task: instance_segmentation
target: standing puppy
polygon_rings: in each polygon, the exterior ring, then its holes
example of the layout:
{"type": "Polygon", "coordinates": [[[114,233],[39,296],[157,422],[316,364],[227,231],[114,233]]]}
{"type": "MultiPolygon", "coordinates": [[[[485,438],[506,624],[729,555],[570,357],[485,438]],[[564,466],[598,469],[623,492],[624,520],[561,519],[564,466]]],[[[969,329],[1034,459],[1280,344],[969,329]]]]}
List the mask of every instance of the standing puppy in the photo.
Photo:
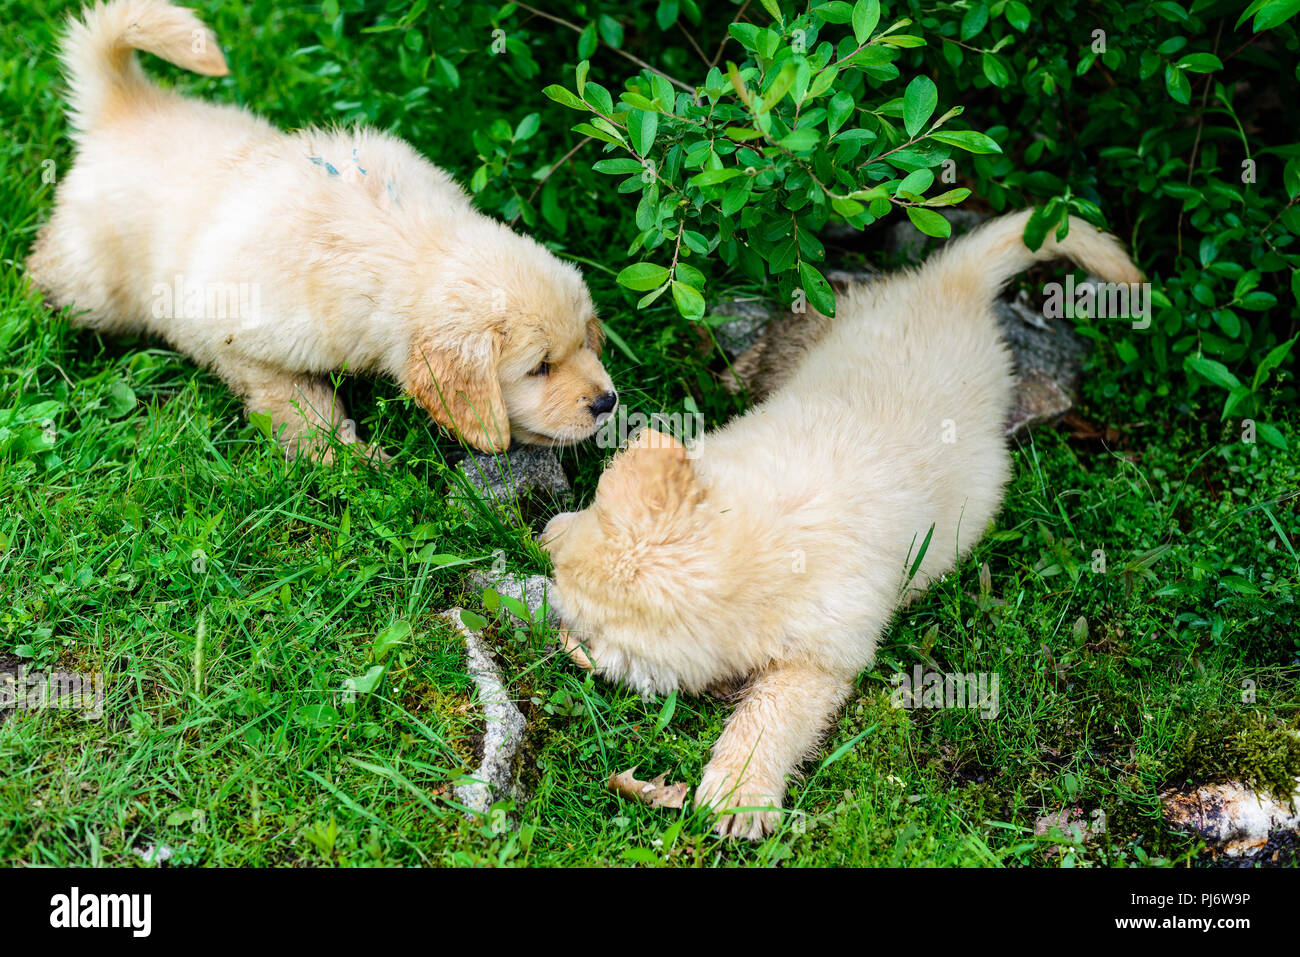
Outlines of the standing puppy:
{"type": "Polygon", "coordinates": [[[229,73],[215,37],[190,11],[159,0],[112,0],[70,23],[61,54],[70,85],[71,121],[79,155],[59,187],[55,212],[39,236],[27,268],[52,305],[75,307],[74,323],[107,333],[153,333],[217,373],[255,412],[268,413],[288,451],[321,452],[324,436],[347,418],[327,375],[338,370],[389,375],[414,397],[436,421],[482,451],[504,450],[512,439],[548,445],[578,441],[592,434],[617,404],[611,381],[598,358],[602,338],[592,301],[579,272],[539,245],[475,211],[460,187],[401,140],[367,129],[282,132],[242,109],[190,100],[149,82],[133,52],[146,50],[189,70],[216,77],[229,73]]]}
{"type": "Polygon", "coordinates": [[[937,252],[923,267],[855,288],[841,298],[837,317],[778,391],[740,418],[704,437],[695,455],[669,437],[646,431],[603,473],[590,508],[554,517],[543,534],[555,568],[554,606],[573,634],[573,658],[650,696],[680,689],[693,694],[739,678],[748,682],[696,789],[696,803],[717,809],[768,808],[723,814],[720,833],[757,839],[776,825],[789,774],[809,754],[873,657],[877,642],[902,598],[911,598],[954,566],[980,539],[998,510],[1010,469],[1003,428],[1013,389],[1012,362],[999,334],[991,302],[1007,280],[1036,261],[1066,256],[1107,280],[1136,283],[1142,277],[1115,239],[1074,218],[1067,237],[1031,253],[1022,242],[1028,210],[999,218],[937,252]],[[907,575],[929,533],[930,540],[914,579],[907,575]]]}

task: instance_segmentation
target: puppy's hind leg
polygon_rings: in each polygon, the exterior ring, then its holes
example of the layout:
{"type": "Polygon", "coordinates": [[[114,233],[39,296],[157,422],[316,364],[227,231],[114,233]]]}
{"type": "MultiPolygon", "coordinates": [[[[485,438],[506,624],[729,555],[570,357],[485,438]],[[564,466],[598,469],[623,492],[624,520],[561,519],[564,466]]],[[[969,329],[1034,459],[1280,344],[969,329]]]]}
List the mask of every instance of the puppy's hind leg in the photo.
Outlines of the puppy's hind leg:
{"type": "Polygon", "coordinates": [[[330,438],[334,434],[341,443],[378,462],[387,463],[392,457],[377,446],[367,447],[356,437],[355,426],[329,380],[323,377],[291,373],[284,370],[258,364],[216,370],[243,399],[248,413],[268,414],[271,418],[273,433],[291,458],[301,454],[328,464],[334,459],[330,438]]]}

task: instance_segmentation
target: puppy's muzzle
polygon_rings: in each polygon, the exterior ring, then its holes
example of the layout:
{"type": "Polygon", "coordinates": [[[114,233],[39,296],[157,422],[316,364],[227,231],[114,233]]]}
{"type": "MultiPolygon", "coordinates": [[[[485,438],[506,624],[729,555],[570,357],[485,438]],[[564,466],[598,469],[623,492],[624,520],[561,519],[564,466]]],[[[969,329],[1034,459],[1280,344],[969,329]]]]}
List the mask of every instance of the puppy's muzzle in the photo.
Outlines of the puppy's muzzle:
{"type": "Polygon", "coordinates": [[[612,414],[617,405],[618,400],[616,392],[608,391],[597,397],[589,406],[591,414],[595,420],[597,425],[603,424],[612,414]]]}

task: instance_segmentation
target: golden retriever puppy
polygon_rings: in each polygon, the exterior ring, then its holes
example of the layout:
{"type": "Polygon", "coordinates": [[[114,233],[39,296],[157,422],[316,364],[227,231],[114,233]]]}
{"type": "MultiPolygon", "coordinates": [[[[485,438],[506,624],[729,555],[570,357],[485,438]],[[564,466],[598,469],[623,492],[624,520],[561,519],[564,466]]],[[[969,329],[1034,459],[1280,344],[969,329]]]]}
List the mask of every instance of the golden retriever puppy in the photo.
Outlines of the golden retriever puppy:
{"type": "Polygon", "coordinates": [[[647,695],[701,692],[739,679],[747,682],[696,788],[695,803],[722,811],[720,833],[757,839],[777,824],[789,773],[810,753],[873,657],[877,642],[899,604],[954,567],[982,536],[998,511],[1010,468],[1003,427],[1013,388],[1012,362],[1000,336],[991,302],[1006,280],[1036,261],[1066,255],[1102,278],[1127,283],[1142,279],[1116,239],[1072,218],[1068,237],[1031,253],[1021,241],[1028,211],[999,218],[939,251],[923,267],[851,289],[840,297],[837,316],[781,387],[760,404],[689,449],[658,432],[644,431],[603,473],[590,508],[553,517],[542,537],[554,563],[553,605],[567,628],[573,658],[647,695]],[[908,576],[929,534],[930,540],[914,578],[908,576]]]}
{"type": "Polygon", "coordinates": [[[73,306],[75,323],[106,333],[151,333],[218,373],[253,412],[269,413],[286,450],[320,454],[328,431],[356,440],[328,377],[334,371],[390,375],[441,425],[482,451],[503,450],[513,439],[536,444],[570,443],[589,437],[614,410],[617,395],[599,357],[602,337],[591,298],[579,272],[536,242],[479,213],[452,179],[399,139],[367,129],[281,132],[243,109],[190,100],[148,81],[133,52],[142,49],[197,73],[218,77],[229,72],[215,37],[191,11],[160,0],[112,0],[71,21],[60,53],[70,85],[71,126],[79,153],[28,261],[29,272],[54,307],[73,306]]]}

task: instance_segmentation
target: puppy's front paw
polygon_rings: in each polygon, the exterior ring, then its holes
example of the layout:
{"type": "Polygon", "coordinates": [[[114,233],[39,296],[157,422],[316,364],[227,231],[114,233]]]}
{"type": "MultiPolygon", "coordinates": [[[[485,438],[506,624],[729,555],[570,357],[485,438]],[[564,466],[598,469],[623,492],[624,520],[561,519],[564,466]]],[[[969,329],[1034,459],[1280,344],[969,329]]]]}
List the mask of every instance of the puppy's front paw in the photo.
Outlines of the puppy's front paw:
{"type": "Polygon", "coordinates": [[[694,798],[696,807],[708,807],[718,818],[714,829],[724,837],[760,840],[775,830],[780,822],[784,787],[764,783],[751,778],[742,779],[740,772],[710,766],[706,768],[694,798]]]}
{"type": "Polygon", "coordinates": [[[574,663],[582,669],[591,671],[596,669],[597,665],[591,651],[571,631],[564,630],[560,631],[561,649],[568,654],[574,663]]]}

